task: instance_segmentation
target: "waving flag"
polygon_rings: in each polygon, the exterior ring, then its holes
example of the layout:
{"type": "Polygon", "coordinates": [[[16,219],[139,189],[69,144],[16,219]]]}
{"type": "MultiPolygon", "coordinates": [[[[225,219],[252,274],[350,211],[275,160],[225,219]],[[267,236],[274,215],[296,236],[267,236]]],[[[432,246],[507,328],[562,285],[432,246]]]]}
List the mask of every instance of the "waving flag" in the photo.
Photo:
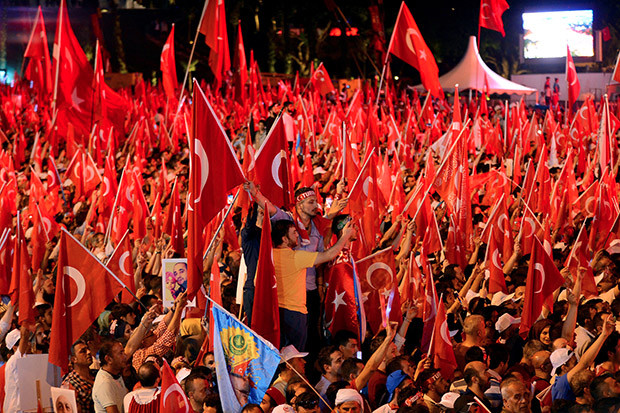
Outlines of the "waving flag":
{"type": "Polygon", "coordinates": [[[388,51],[417,69],[420,73],[423,85],[434,97],[443,97],[443,92],[439,82],[437,65],[432,53],[426,44],[411,13],[403,1],[399,12],[388,51]]]}
{"type": "Polygon", "coordinates": [[[479,20],[479,26],[484,27],[488,29],[497,31],[501,33],[503,37],[505,37],[505,33],[503,25],[502,16],[503,14],[509,7],[508,3],[504,0],[481,0],[479,20]]]}
{"type": "Polygon", "coordinates": [[[356,286],[354,269],[350,252],[344,249],[335,260],[330,263],[325,276],[325,281],[327,288],[325,295],[325,325],[332,335],[338,331],[344,329],[356,332],[360,341],[365,337],[359,335],[360,331],[360,323],[358,317],[358,309],[356,297],[357,290],[356,286]]]}
{"type": "Polygon", "coordinates": [[[24,53],[24,58],[28,57],[30,60],[24,74],[26,78],[34,82],[40,92],[47,95],[51,94],[52,90],[51,64],[44,21],[42,13],[41,6],[38,7],[38,12],[28,44],[24,53]]]}
{"type": "Polygon", "coordinates": [[[322,62],[311,76],[311,81],[315,88],[323,96],[333,91],[334,87],[327,71],[322,62]]]}
{"type": "Polygon", "coordinates": [[[293,204],[293,192],[290,174],[288,150],[286,136],[282,117],[279,117],[276,122],[272,127],[271,131],[256,154],[254,168],[256,180],[263,195],[278,207],[287,207],[293,204]]]}
{"type": "Polygon", "coordinates": [[[189,412],[193,410],[187,397],[176,378],[174,373],[165,359],[164,364],[161,369],[161,384],[160,405],[159,407],[161,412],[189,412]]]}
{"type": "Polygon", "coordinates": [[[526,287],[522,317],[522,322],[519,329],[519,333],[522,337],[526,336],[531,327],[541,314],[543,305],[547,306],[552,311],[553,304],[551,301],[554,291],[565,283],[564,279],[555,265],[553,260],[545,250],[539,239],[535,237],[531,252],[529,269],[526,282],[526,287]]]}
{"type": "Polygon", "coordinates": [[[191,300],[202,286],[202,269],[204,246],[202,234],[205,227],[226,205],[228,192],[243,183],[245,179],[240,165],[229,140],[212,107],[196,81],[194,81],[194,90],[192,130],[190,142],[190,172],[188,197],[188,294],[191,300]]]}
{"type": "Polygon", "coordinates": [[[576,70],[574,62],[568,45],[567,46],[566,72],[566,80],[568,84],[569,105],[571,108],[577,100],[579,96],[580,92],[580,84],[578,79],[576,70]]]}
{"type": "MultiPolygon", "coordinates": [[[[277,291],[277,284],[276,280],[271,237],[271,226],[270,219],[263,219],[258,260],[255,279],[255,290],[252,315],[251,326],[255,331],[273,344],[276,348],[280,347],[280,330],[279,307],[277,291]]],[[[264,204],[265,211],[268,211],[268,205],[264,204]]]]}
{"type": "Polygon", "coordinates": [[[50,338],[49,362],[61,368],[64,373],[68,371],[69,351],[71,346],[89,327],[112,300],[122,287],[119,283],[109,276],[108,271],[101,262],[97,259],[80,243],[64,229],[61,234],[58,261],[58,272],[56,284],[53,319],[50,338]]]}
{"type": "Polygon", "coordinates": [[[173,24],[167,40],[163,47],[160,59],[160,68],[162,72],[162,82],[166,97],[172,101],[176,101],[177,97],[178,81],[176,71],[174,39],[174,24],[173,24]]]}
{"type": "Polygon", "coordinates": [[[219,394],[224,412],[237,412],[248,403],[255,403],[260,404],[278,366],[281,360],[278,350],[266,340],[249,329],[237,319],[217,304],[213,304],[211,308],[214,326],[214,354],[219,394]]]}
{"type": "Polygon", "coordinates": [[[228,70],[230,70],[231,64],[229,51],[224,0],[218,0],[216,1],[210,0],[207,5],[199,29],[200,33],[205,34],[205,42],[211,49],[209,56],[209,66],[217,80],[221,81],[228,70]]]}
{"type": "Polygon", "coordinates": [[[439,369],[444,377],[448,380],[453,377],[454,372],[457,368],[457,364],[454,353],[452,343],[450,338],[445,307],[441,298],[437,307],[437,315],[435,320],[433,336],[429,351],[435,368],[439,369]]]}

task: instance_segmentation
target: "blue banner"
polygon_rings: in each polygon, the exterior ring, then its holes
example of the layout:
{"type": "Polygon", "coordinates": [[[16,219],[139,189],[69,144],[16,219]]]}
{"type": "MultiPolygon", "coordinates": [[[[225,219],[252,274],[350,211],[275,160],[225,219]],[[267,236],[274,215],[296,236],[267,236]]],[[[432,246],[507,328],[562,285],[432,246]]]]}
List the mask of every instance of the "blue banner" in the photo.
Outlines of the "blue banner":
{"type": "Polygon", "coordinates": [[[244,405],[248,403],[260,404],[278,366],[281,360],[278,350],[260,336],[256,334],[232,315],[219,306],[214,304],[212,310],[214,329],[214,355],[218,385],[223,411],[228,412],[239,412],[244,405]]]}

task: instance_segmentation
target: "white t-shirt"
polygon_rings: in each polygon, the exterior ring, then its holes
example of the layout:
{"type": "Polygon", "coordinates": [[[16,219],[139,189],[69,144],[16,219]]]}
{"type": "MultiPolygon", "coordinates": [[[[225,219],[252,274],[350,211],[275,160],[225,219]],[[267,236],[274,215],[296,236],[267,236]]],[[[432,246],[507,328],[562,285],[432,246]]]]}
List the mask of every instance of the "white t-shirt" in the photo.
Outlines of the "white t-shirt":
{"type": "Polygon", "coordinates": [[[14,354],[9,359],[6,364],[5,371],[5,397],[3,405],[3,411],[6,413],[14,413],[21,410],[18,378],[17,369],[17,360],[23,356],[19,350],[19,348],[17,348],[14,354]]]}
{"type": "Polygon", "coordinates": [[[103,369],[100,369],[96,376],[93,386],[92,396],[96,413],[106,413],[106,407],[116,405],[120,413],[125,413],[123,400],[128,391],[124,384],[122,377],[116,379],[109,373],[103,369]]]}

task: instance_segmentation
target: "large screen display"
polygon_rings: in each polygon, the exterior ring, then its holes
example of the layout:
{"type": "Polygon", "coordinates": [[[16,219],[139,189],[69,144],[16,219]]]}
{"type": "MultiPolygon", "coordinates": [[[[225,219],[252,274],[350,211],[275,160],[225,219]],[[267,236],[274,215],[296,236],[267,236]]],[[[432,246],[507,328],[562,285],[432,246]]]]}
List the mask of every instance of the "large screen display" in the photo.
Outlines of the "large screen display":
{"type": "Polygon", "coordinates": [[[580,57],[592,57],[594,54],[592,25],[593,21],[593,10],[572,10],[570,11],[533,12],[522,14],[524,35],[523,40],[525,59],[539,59],[565,57],[567,43],[570,48],[572,56],[580,57]]]}

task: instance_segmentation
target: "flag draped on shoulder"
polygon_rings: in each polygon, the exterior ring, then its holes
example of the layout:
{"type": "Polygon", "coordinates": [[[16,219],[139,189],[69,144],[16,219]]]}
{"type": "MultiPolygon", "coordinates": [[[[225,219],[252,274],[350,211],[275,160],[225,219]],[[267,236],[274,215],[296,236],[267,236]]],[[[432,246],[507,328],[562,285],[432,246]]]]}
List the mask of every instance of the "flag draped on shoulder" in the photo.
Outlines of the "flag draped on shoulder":
{"type": "Polygon", "coordinates": [[[187,200],[188,208],[188,294],[191,300],[202,284],[204,242],[202,234],[205,227],[226,205],[228,192],[243,183],[245,179],[241,167],[228,138],[211,105],[195,80],[194,89],[192,129],[190,140],[190,168],[189,187],[187,200]]]}
{"type": "Polygon", "coordinates": [[[392,37],[388,51],[417,69],[420,73],[423,86],[435,97],[443,97],[443,91],[439,82],[438,69],[436,62],[432,53],[426,44],[414,19],[404,1],[403,1],[397,18],[392,37]]]}
{"type": "Polygon", "coordinates": [[[218,385],[223,411],[230,412],[238,411],[248,403],[260,403],[266,391],[281,360],[279,352],[266,340],[249,329],[237,319],[218,305],[214,304],[211,309],[213,318],[214,328],[213,340],[214,344],[214,354],[218,385]]]}

